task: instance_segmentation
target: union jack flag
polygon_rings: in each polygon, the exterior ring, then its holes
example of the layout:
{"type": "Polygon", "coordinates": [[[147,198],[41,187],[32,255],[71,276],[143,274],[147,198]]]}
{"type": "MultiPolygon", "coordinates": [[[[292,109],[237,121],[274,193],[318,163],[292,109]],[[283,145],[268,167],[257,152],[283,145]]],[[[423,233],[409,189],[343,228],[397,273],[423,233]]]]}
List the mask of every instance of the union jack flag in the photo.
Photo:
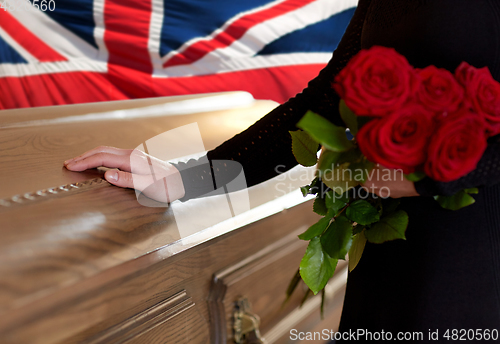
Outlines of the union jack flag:
{"type": "Polygon", "coordinates": [[[357,4],[356,0],[83,0],[51,0],[42,11],[40,0],[0,0],[0,109],[67,104],[173,95],[239,90],[248,91],[256,98],[283,102],[301,90],[327,62],[343,34],[357,4]]]}

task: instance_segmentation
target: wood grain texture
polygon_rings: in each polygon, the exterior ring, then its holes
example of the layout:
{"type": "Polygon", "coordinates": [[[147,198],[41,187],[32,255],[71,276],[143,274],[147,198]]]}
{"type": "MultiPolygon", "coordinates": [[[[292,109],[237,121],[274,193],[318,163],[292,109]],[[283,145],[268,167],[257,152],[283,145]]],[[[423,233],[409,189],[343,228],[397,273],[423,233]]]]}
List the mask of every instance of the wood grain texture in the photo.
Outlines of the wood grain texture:
{"type": "MultiPolygon", "coordinates": [[[[137,202],[134,190],[117,188],[105,182],[78,192],[61,191],[60,195],[35,201],[24,201],[14,206],[0,205],[0,343],[64,344],[101,342],[132,343],[207,343],[210,337],[210,315],[207,300],[214,273],[246,260],[289,235],[304,230],[319,218],[311,210],[311,201],[286,210],[274,201],[280,194],[275,180],[250,189],[251,213],[256,218],[247,225],[215,231],[213,227],[189,237],[182,236],[175,221],[172,208],[151,208],[142,206],[137,202]],[[180,304],[170,301],[183,290],[180,304]],[[274,211],[265,212],[272,203],[274,211]]],[[[249,108],[188,115],[125,120],[73,123],[49,126],[0,129],[0,199],[69,184],[102,178],[102,171],[95,170],[79,173],[67,171],[61,166],[64,160],[98,145],[108,145],[131,148],[160,133],[193,122],[198,122],[207,149],[214,147],[252,123],[276,105],[271,102],[257,102],[249,108]]],[[[225,296],[225,312],[229,312],[229,304],[249,281],[258,281],[254,292],[248,291],[265,322],[264,327],[273,325],[288,311],[275,311],[287,284],[303,253],[303,243],[294,239],[294,249],[277,250],[269,264],[261,264],[258,259],[246,266],[248,271],[238,276],[225,296]]],[[[203,202],[188,202],[180,205],[195,214],[203,202]]],[[[31,120],[37,116],[29,111],[15,113],[21,120],[31,120]]],[[[12,112],[4,116],[0,112],[0,123],[13,123],[12,112]]],[[[289,307],[293,308],[300,296],[296,295],[289,307]]],[[[51,115],[47,117],[66,116],[61,112],[51,115]]]]}
{"type": "MultiPolygon", "coordinates": [[[[68,285],[179,239],[179,235],[170,209],[141,207],[137,202],[133,191],[117,188],[102,182],[102,187],[62,198],[49,196],[47,201],[35,202],[25,201],[21,207],[0,207],[0,229],[2,237],[0,244],[0,311],[17,307],[47,294],[61,286],[68,285]]],[[[235,116],[239,116],[237,123],[244,122],[249,125],[275,105],[270,102],[258,103],[250,108],[194,115],[137,120],[132,122],[119,120],[95,123],[66,124],[58,126],[34,127],[0,130],[0,198],[7,198],[70,183],[75,184],[102,177],[103,171],[94,170],[78,173],[66,170],[62,165],[63,160],[99,145],[111,145],[121,147],[134,147],[154,135],[187,123],[198,122],[209,147],[213,147],[238,131],[237,126],[220,125],[235,116]]],[[[32,120],[32,112],[41,110],[15,111],[19,117],[32,120]]],[[[119,103],[113,102],[115,108],[119,103]]]]}
{"type": "MultiPolygon", "coordinates": [[[[0,318],[1,327],[0,336],[5,343],[79,343],[82,339],[98,333],[127,319],[169,297],[181,289],[185,289],[196,304],[199,313],[205,321],[205,337],[209,337],[209,314],[206,302],[213,273],[226,267],[232,262],[243,260],[268,244],[276,241],[291,232],[304,229],[318,217],[310,211],[312,204],[306,203],[294,209],[273,216],[262,222],[255,223],[164,260],[156,261],[154,252],[107,270],[97,276],[90,277],[76,284],[66,287],[17,309],[3,314],[0,318]]],[[[273,287],[277,294],[283,295],[285,289],[273,287]]],[[[280,283],[286,284],[287,280],[280,283]]]]}
{"type": "Polygon", "coordinates": [[[195,338],[196,335],[192,336],[192,331],[188,331],[187,326],[196,324],[196,311],[192,308],[196,305],[184,290],[120,323],[91,338],[84,340],[83,343],[88,344],[119,344],[128,342],[143,341],[148,338],[147,343],[167,343],[169,339],[181,336],[191,337],[195,338]]]}
{"type": "Polygon", "coordinates": [[[206,150],[212,149],[224,141],[252,124],[275,106],[274,102],[258,101],[253,106],[239,109],[188,115],[130,119],[77,123],[67,123],[50,126],[0,129],[0,199],[11,197],[17,195],[90,179],[96,177],[96,171],[91,171],[79,173],[66,170],[63,166],[63,162],[97,146],[104,145],[133,149],[150,138],[172,129],[191,123],[198,123],[206,150]]]}

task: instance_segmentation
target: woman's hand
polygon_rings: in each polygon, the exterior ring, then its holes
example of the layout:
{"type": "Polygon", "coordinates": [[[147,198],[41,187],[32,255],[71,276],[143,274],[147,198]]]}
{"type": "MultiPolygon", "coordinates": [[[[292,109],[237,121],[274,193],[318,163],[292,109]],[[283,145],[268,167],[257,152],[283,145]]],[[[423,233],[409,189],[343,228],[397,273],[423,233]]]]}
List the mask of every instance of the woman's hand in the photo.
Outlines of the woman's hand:
{"type": "Polygon", "coordinates": [[[79,156],[64,162],[64,164],[68,170],[81,172],[87,169],[103,166],[110,168],[117,168],[120,170],[109,170],[105,172],[104,177],[110,183],[117,186],[127,188],[133,188],[142,192],[145,196],[161,202],[168,203],[183,197],[185,192],[180,173],[173,165],[138,150],[113,148],[113,147],[101,146],[88,151],[79,156]]]}
{"type": "Polygon", "coordinates": [[[367,180],[362,186],[369,192],[374,193],[383,198],[390,197],[395,198],[419,196],[415,188],[414,183],[406,179],[402,171],[400,170],[389,169],[377,164],[369,175],[367,180]]]}

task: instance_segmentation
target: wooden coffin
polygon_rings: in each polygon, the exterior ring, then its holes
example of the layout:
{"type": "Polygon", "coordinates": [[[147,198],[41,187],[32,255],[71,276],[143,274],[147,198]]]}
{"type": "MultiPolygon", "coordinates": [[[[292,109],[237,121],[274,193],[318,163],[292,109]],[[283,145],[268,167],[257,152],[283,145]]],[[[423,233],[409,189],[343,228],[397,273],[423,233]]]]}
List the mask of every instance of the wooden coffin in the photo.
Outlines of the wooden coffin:
{"type": "Polygon", "coordinates": [[[166,206],[147,207],[138,203],[134,190],[112,186],[102,178],[103,170],[96,169],[80,173],[70,172],[63,167],[63,161],[98,145],[134,148],[155,136],[186,124],[197,123],[206,149],[211,149],[253,123],[277,104],[269,101],[254,101],[247,93],[234,93],[176,97],[4,111],[0,112],[0,343],[259,343],[299,343],[290,339],[290,330],[305,331],[335,330],[338,325],[345,283],[346,267],[340,264],[328,288],[324,321],[319,318],[320,297],[312,297],[299,308],[306,289],[301,283],[290,301],[283,306],[287,285],[295,273],[306,247],[296,236],[317,220],[311,201],[303,198],[297,190],[285,193],[281,184],[300,186],[308,182],[297,178],[309,172],[299,169],[292,170],[285,181],[275,179],[249,189],[249,209],[223,221],[214,220],[206,210],[216,196],[166,206]],[[203,227],[191,233],[182,232],[176,221],[175,211],[182,211],[203,227]]]}

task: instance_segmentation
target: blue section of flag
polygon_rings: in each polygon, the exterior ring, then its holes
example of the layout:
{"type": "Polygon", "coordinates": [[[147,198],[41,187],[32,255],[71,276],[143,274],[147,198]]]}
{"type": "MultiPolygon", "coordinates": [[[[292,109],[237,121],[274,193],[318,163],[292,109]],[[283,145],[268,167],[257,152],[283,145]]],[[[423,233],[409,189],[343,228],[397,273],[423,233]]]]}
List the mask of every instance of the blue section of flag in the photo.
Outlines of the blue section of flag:
{"type": "Polygon", "coordinates": [[[53,11],[48,10],[43,12],[63,26],[74,33],[97,49],[98,48],[93,34],[95,26],[95,23],[93,15],[93,0],[51,0],[55,2],[55,10],[53,11]]]}
{"type": "Polygon", "coordinates": [[[15,50],[4,40],[0,36],[0,63],[27,63],[27,61],[15,50]]]}
{"type": "Polygon", "coordinates": [[[164,0],[164,16],[161,35],[160,55],[163,56],[167,54],[171,51],[179,48],[186,42],[194,38],[207,36],[220,27],[231,18],[241,12],[248,11],[272,2],[268,0],[256,0],[246,1],[224,0],[211,1],[201,0],[164,0]]]}
{"type": "Polygon", "coordinates": [[[303,29],[295,31],[283,36],[264,47],[257,55],[266,55],[282,53],[307,52],[333,52],[340,41],[356,8],[352,8],[337,14],[325,20],[308,26],[303,29]]]}

